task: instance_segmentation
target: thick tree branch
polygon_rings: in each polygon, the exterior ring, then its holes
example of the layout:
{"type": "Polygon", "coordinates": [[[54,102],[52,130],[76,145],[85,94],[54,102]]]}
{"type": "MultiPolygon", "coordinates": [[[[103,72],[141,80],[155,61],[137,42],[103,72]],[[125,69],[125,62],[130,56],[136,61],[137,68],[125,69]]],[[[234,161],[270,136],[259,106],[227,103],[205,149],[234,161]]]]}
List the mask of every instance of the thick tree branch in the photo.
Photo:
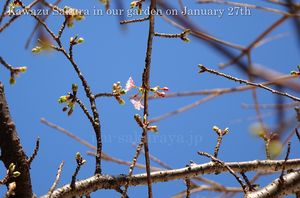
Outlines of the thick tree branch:
{"type": "Polygon", "coordinates": [[[284,197],[289,194],[296,193],[300,191],[300,172],[296,171],[283,176],[283,178],[279,178],[274,181],[265,187],[257,191],[250,193],[245,196],[245,198],[268,198],[270,197],[275,198],[279,198],[284,197]]]}
{"type": "MultiPolygon", "coordinates": [[[[130,186],[143,185],[148,185],[147,177],[147,173],[137,174],[130,177],[124,176],[96,175],[92,177],[76,182],[76,189],[71,189],[70,184],[68,184],[54,191],[51,198],[59,198],[61,197],[66,198],[74,196],[81,196],[95,191],[101,189],[115,189],[126,184],[127,182],[130,186]]],[[[154,183],[162,182],[166,182],[174,180],[191,178],[195,177],[199,175],[226,172],[229,170],[225,168],[226,167],[219,164],[210,162],[211,163],[200,164],[178,169],[162,171],[151,172],[151,181],[154,183]]],[[[230,167],[233,171],[237,172],[260,171],[280,172],[281,171],[285,161],[283,160],[261,160],[263,161],[253,160],[255,161],[237,162],[233,162],[225,163],[225,165],[230,167]]],[[[300,159],[294,159],[292,160],[288,160],[285,164],[286,169],[296,169],[300,167],[300,159]]],[[[44,198],[47,196],[43,196],[40,198],[44,198]]]]}
{"type": "MultiPolygon", "coordinates": [[[[8,170],[10,164],[13,163],[16,165],[16,170],[18,170],[21,174],[19,177],[15,178],[16,186],[15,193],[15,197],[20,197],[25,198],[32,197],[32,190],[30,174],[29,169],[29,165],[27,160],[28,158],[25,153],[20,142],[16,129],[15,125],[12,120],[9,110],[4,91],[4,87],[0,81],[0,137],[1,159],[8,170]]],[[[9,183],[13,181],[7,182],[9,183]]]]}

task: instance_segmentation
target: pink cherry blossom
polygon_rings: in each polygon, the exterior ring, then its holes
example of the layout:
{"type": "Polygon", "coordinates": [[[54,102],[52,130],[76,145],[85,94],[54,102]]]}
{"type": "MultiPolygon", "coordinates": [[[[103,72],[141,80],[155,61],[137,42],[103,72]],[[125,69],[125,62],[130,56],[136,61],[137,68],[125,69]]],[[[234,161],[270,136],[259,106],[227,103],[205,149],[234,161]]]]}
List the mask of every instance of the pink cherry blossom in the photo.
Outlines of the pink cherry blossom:
{"type": "Polygon", "coordinates": [[[131,90],[132,88],[136,87],[132,78],[133,77],[129,77],[128,81],[126,83],[125,91],[127,92],[131,90]]]}
{"type": "Polygon", "coordinates": [[[141,102],[140,97],[139,99],[138,95],[136,95],[130,99],[130,101],[134,106],[135,109],[140,110],[142,109],[140,108],[144,108],[144,107],[141,102]]]}

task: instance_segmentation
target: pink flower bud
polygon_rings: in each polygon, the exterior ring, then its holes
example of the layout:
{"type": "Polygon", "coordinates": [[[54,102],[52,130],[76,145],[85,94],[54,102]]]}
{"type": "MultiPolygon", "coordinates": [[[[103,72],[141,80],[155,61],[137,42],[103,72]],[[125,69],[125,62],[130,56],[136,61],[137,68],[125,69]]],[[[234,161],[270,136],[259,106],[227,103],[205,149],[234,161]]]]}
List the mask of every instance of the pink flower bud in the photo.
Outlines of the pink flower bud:
{"type": "Polygon", "coordinates": [[[163,87],[159,89],[161,89],[161,90],[165,91],[169,91],[169,88],[167,87],[163,87]]]}
{"type": "Polygon", "coordinates": [[[156,92],[156,94],[160,97],[165,97],[166,93],[164,92],[156,92]]]}

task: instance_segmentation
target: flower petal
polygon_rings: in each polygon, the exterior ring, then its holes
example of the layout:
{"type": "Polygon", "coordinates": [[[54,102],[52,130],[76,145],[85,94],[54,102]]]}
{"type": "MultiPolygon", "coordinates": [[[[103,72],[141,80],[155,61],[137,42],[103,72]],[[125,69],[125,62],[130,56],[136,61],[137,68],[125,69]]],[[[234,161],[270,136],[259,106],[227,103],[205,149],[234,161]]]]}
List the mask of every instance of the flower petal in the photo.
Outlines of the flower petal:
{"type": "Polygon", "coordinates": [[[140,110],[142,109],[140,108],[144,108],[144,107],[141,102],[142,101],[135,99],[137,98],[134,98],[130,99],[130,101],[133,105],[135,109],[140,110]]]}
{"type": "Polygon", "coordinates": [[[133,81],[132,77],[129,77],[128,81],[126,83],[125,91],[127,92],[131,90],[131,89],[135,87],[134,81],[133,81]]]}

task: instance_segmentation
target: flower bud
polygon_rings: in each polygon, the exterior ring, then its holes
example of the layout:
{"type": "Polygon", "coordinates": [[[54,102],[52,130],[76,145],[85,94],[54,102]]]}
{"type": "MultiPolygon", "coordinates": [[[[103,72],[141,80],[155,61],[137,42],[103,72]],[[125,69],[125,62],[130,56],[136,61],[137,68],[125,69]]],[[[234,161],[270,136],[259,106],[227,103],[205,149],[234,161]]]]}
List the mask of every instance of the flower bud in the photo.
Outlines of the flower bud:
{"type": "Polygon", "coordinates": [[[76,160],[80,160],[82,158],[80,152],[77,152],[76,155],[76,160]]]}
{"type": "Polygon", "coordinates": [[[77,92],[78,90],[78,85],[76,84],[72,84],[72,90],[73,92],[77,92]]]}
{"type": "Polygon", "coordinates": [[[130,3],[130,7],[133,8],[137,7],[140,3],[138,2],[140,1],[133,1],[130,3]]]}
{"type": "Polygon", "coordinates": [[[21,72],[26,72],[27,71],[27,67],[25,66],[21,67],[16,68],[16,71],[21,72]]]}
{"type": "Polygon", "coordinates": [[[14,163],[11,163],[9,166],[9,171],[12,172],[15,170],[15,166],[16,167],[14,163]]]}
{"type": "Polygon", "coordinates": [[[43,49],[39,46],[37,46],[33,48],[32,51],[34,53],[40,53],[42,50],[43,49]]]}
{"type": "Polygon", "coordinates": [[[219,133],[219,129],[220,131],[219,127],[215,126],[213,126],[213,131],[216,131],[214,132],[219,133]]]}
{"type": "Polygon", "coordinates": [[[141,118],[140,115],[136,114],[135,113],[134,118],[140,127],[143,127],[143,123],[141,118]]]}
{"type": "Polygon", "coordinates": [[[126,90],[124,89],[123,88],[120,92],[121,96],[122,95],[126,94],[126,90]]]}
{"type": "Polygon", "coordinates": [[[225,128],[223,131],[223,135],[227,135],[225,134],[229,133],[229,128],[225,128]]]}
{"type": "Polygon", "coordinates": [[[162,87],[164,88],[160,88],[160,90],[167,91],[169,91],[169,88],[167,87],[162,87]]]}
{"type": "Polygon", "coordinates": [[[73,108],[71,108],[68,112],[68,116],[70,116],[73,112],[73,108]]]}
{"type": "Polygon", "coordinates": [[[164,92],[156,92],[156,94],[160,97],[165,97],[166,93],[164,92]]]}
{"type": "Polygon", "coordinates": [[[68,101],[70,97],[69,95],[63,95],[65,96],[61,96],[58,100],[59,103],[64,103],[68,101]]]}
{"type": "Polygon", "coordinates": [[[186,37],[182,37],[181,39],[185,42],[190,42],[190,39],[186,37]]]}
{"type": "Polygon", "coordinates": [[[12,86],[13,85],[17,82],[16,81],[14,76],[11,76],[9,80],[9,82],[12,86]]]}
{"type": "Polygon", "coordinates": [[[293,75],[298,75],[298,72],[296,71],[291,71],[290,74],[293,75]]]}
{"type": "Polygon", "coordinates": [[[80,44],[84,42],[84,38],[80,37],[77,41],[78,44],[80,44]]]}
{"type": "Polygon", "coordinates": [[[158,127],[156,126],[148,126],[147,129],[152,132],[157,132],[158,131],[158,127]]]}
{"type": "Polygon", "coordinates": [[[149,90],[155,93],[159,90],[159,86],[157,86],[152,88],[149,90]]]}
{"type": "Polygon", "coordinates": [[[11,175],[15,178],[20,176],[22,174],[18,171],[13,172],[13,175],[11,175]]]}

